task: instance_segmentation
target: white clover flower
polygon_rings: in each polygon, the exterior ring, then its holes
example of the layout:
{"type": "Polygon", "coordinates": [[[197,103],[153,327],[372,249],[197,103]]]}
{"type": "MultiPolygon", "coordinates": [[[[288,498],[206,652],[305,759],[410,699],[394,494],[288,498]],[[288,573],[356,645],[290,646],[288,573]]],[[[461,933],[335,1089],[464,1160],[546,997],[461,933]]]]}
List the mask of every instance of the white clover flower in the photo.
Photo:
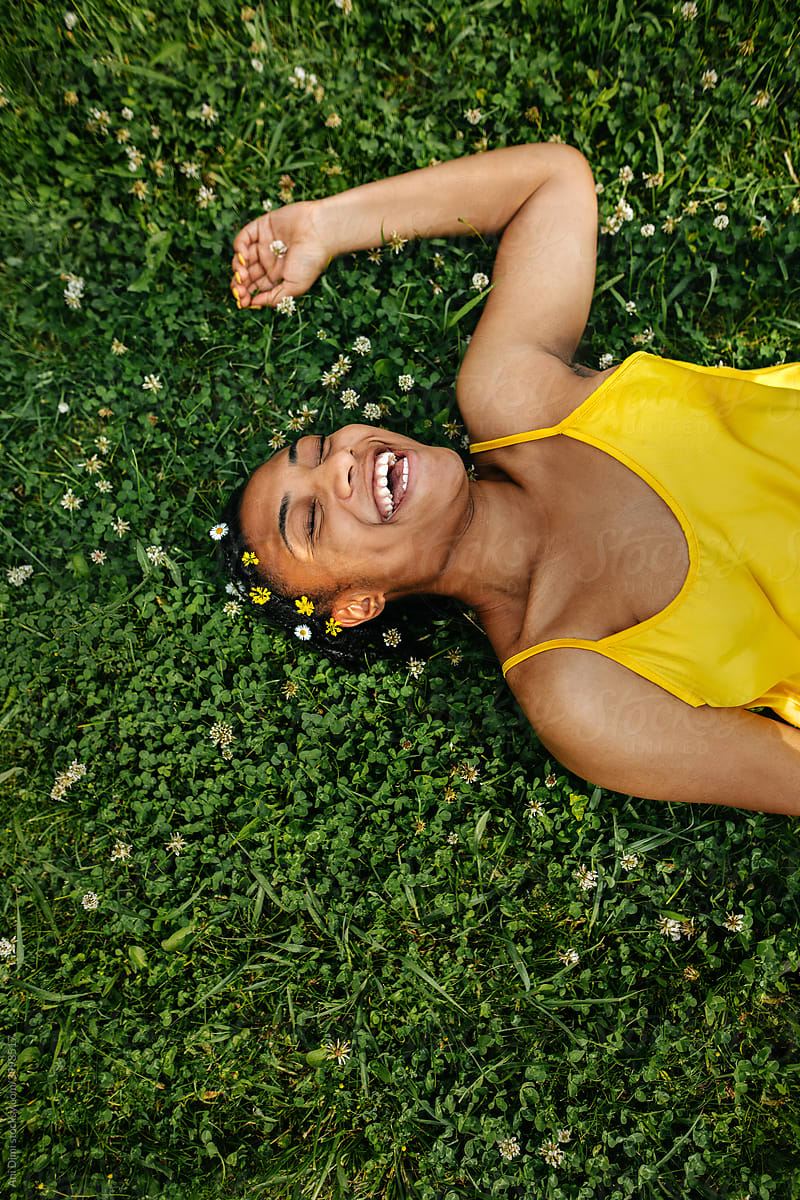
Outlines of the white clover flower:
{"type": "Polygon", "coordinates": [[[150,562],[156,565],[163,565],[167,563],[168,559],[166,552],[161,545],[151,545],[146,548],[145,553],[150,562]]]}
{"type": "Polygon", "coordinates": [[[352,0],[334,0],[335,5],[342,11],[343,15],[349,15],[352,11],[352,0]]]}
{"type": "Polygon", "coordinates": [[[325,121],[325,126],[329,128],[339,128],[342,124],[342,120],[339,114],[335,112],[331,112],[325,121]]]}
{"type": "Polygon", "coordinates": [[[359,393],[352,388],[348,388],[341,393],[340,400],[343,406],[347,409],[352,409],[356,407],[359,400],[359,393]]]}
{"type": "Polygon", "coordinates": [[[693,0],[687,0],[687,2],[682,4],[680,11],[684,20],[691,21],[697,17],[698,9],[697,3],[693,0]]]}
{"type": "Polygon", "coordinates": [[[704,91],[715,88],[718,81],[718,77],[717,73],[712,67],[703,72],[701,79],[701,83],[704,91]]]}
{"type": "Polygon", "coordinates": [[[214,108],[208,103],[203,103],[201,107],[199,119],[208,126],[214,124],[218,119],[218,114],[214,108]]]}
{"type": "Polygon", "coordinates": [[[263,62],[257,58],[251,58],[251,68],[259,74],[263,72],[264,66],[263,62]]]}
{"type": "Polygon", "coordinates": [[[403,374],[398,377],[398,385],[401,390],[405,392],[410,392],[414,385],[414,378],[408,374],[403,374]]]}
{"type": "Polygon", "coordinates": [[[633,208],[625,201],[620,201],[617,206],[615,214],[620,220],[631,221],[634,216],[633,208]]]}
{"type": "Polygon", "coordinates": [[[4,938],[0,939],[0,958],[7,958],[15,953],[16,943],[16,937],[12,937],[11,939],[4,938]]]}
{"type": "Polygon", "coordinates": [[[83,895],[81,902],[84,909],[88,911],[96,910],[98,906],[99,902],[97,894],[91,891],[89,891],[83,895]]]}
{"type": "Polygon", "coordinates": [[[26,582],[34,573],[34,569],[32,565],[28,564],[22,564],[18,566],[8,568],[7,573],[8,582],[15,586],[20,586],[26,582]]]}
{"type": "Polygon", "coordinates": [[[103,565],[107,560],[107,555],[102,549],[95,549],[90,554],[91,561],[99,565],[103,565]]]}
{"type": "Polygon", "coordinates": [[[463,115],[470,124],[476,125],[481,121],[482,117],[481,109],[467,109],[463,115]]]}
{"type": "Polygon", "coordinates": [[[612,366],[613,362],[613,354],[606,352],[600,356],[599,363],[600,370],[605,370],[612,366]]]}
{"type": "Polygon", "coordinates": [[[232,617],[238,616],[242,610],[242,606],[237,600],[230,600],[223,605],[222,610],[227,616],[232,617]]]}
{"type": "Polygon", "coordinates": [[[619,183],[626,185],[632,181],[634,177],[633,171],[629,165],[625,165],[620,168],[618,177],[619,183]]]}
{"type": "Polygon", "coordinates": [[[75,26],[78,19],[77,15],[73,12],[68,10],[64,14],[64,25],[70,32],[75,26]]]}
{"type": "Polygon", "coordinates": [[[633,335],[631,340],[635,345],[640,346],[647,345],[653,340],[654,334],[653,328],[648,326],[646,329],[633,335]]]}
{"type": "Polygon", "coordinates": [[[269,248],[272,253],[278,257],[283,257],[287,252],[288,248],[284,242],[280,239],[275,239],[270,244],[269,248]]]}
{"type": "Polygon", "coordinates": [[[373,421],[379,421],[381,414],[381,410],[379,405],[373,402],[369,402],[363,406],[362,412],[366,420],[373,421]]]}
{"type": "Polygon", "coordinates": [[[63,508],[68,511],[73,511],[79,509],[82,503],[82,499],[74,494],[72,488],[69,488],[61,498],[60,503],[63,508]]]}
{"type": "Polygon", "coordinates": [[[142,389],[154,392],[162,391],[163,385],[158,375],[150,374],[144,377],[144,380],[142,384],[142,389]]]}
{"type": "Polygon", "coordinates": [[[216,721],[208,734],[212,744],[222,748],[231,744],[235,739],[232,727],[226,721],[216,721]]]}
{"type": "Polygon", "coordinates": [[[306,624],[300,624],[295,627],[294,634],[299,640],[306,641],[310,639],[312,635],[310,627],[306,624]]]}
{"type": "Polygon", "coordinates": [[[198,163],[186,160],[181,162],[179,169],[186,178],[195,179],[199,179],[199,174],[200,168],[198,163]]]}
{"type": "Polygon", "coordinates": [[[95,482],[96,489],[103,494],[111,492],[113,489],[113,484],[108,480],[102,479],[95,482]]]}
{"type": "Polygon", "coordinates": [[[123,843],[120,839],[117,839],[110,855],[111,862],[128,860],[130,858],[132,850],[132,845],[123,843]]]}
{"type": "Polygon", "coordinates": [[[273,450],[279,449],[285,445],[285,438],[283,433],[278,430],[274,430],[268,442],[268,443],[273,450]]]}
{"type": "Polygon", "coordinates": [[[176,833],[171,835],[170,839],[165,844],[167,851],[179,856],[181,851],[186,845],[185,841],[179,833],[176,833]]]}
{"type": "Polygon", "coordinates": [[[501,1156],[504,1161],[510,1161],[519,1156],[521,1152],[520,1145],[516,1137],[510,1136],[506,1136],[498,1141],[498,1150],[501,1156]]]}
{"type": "Polygon", "coordinates": [[[724,928],[731,932],[738,932],[742,931],[744,923],[744,919],[742,915],[729,912],[723,924],[724,928]]]}
{"type": "Polygon", "coordinates": [[[632,870],[637,868],[640,863],[639,857],[634,853],[627,853],[620,858],[620,866],[626,870],[632,870]]]}
{"type": "Polygon", "coordinates": [[[130,531],[130,523],[119,517],[117,517],[112,523],[112,528],[117,534],[119,538],[122,538],[126,533],[130,531]]]}
{"type": "Polygon", "coordinates": [[[547,788],[551,789],[556,786],[557,782],[557,778],[554,773],[550,773],[545,779],[544,783],[547,788]]]}
{"type": "Polygon", "coordinates": [[[719,230],[723,230],[729,225],[729,217],[725,214],[720,214],[716,217],[715,217],[712,223],[714,227],[719,230]]]}
{"type": "Polygon", "coordinates": [[[488,276],[482,272],[477,272],[472,276],[471,283],[471,288],[475,290],[481,291],[488,287],[490,282],[488,276]]]}
{"type": "Polygon", "coordinates": [[[560,1148],[557,1142],[550,1140],[543,1143],[539,1152],[542,1156],[547,1164],[551,1166],[557,1167],[562,1164],[564,1157],[564,1153],[560,1148]]]}
{"type": "Polygon", "coordinates": [[[78,760],[73,760],[69,767],[64,771],[57,775],[52,789],[50,795],[52,799],[61,800],[65,792],[70,786],[85,775],[87,770],[86,766],[78,762],[78,760]]]}
{"type": "Polygon", "coordinates": [[[201,185],[197,194],[197,203],[199,208],[205,209],[216,200],[216,194],[213,189],[205,185],[201,185]]]}
{"type": "Polygon", "coordinates": [[[568,966],[572,966],[577,964],[580,957],[578,951],[571,947],[564,950],[558,951],[557,956],[561,962],[568,966]]]}
{"type": "Polygon", "coordinates": [[[134,114],[131,108],[127,106],[122,108],[121,113],[122,118],[127,121],[132,121],[134,114]]]}
{"type": "Polygon", "coordinates": [[[530,819],[541,817],[544,812],[543,804],[535,798],[528,801],[525,810],[525,815],[530,819]]]}
{"type": "Polygon", "coordinates": [[[114,355],[120,356],[126,353],[128,349],[122,341],[115,337],[112,342],[111,350],[114,355]]]}
{"type": "Polygon", "coordinates": [[[765,90],[760,90],[751,102],[751,106],[755,106],[761,110],[769,105],[771,97],[769,91],[765,90]]]}
{"type": "Polygon", "coordinates": [[[77,276],[72,273],[67,273],[60,278],[68,284],[63,294],[66,305],[75,310],[80,308],[85,285],[83,278],[77,276]]]}
{"type": "Polygon", "coordinates": [[[447,835],[446,841],[450,845],[458,845],[460,841],[460,837],[457,831],[453,831],[447,835]]]}
{"type": "Polygon", "coordinates": [[[676,942],[680,940],[681,934],[681,925],[679,921],[663,916],[658,918],[657,925],[659,931],[665,936],[676,942]]]}
{"type": "Polygon", "coordinates": [[[276,305],[276,311],[283,315],[292,315],[296,310],[295,301],[293,297],[288,295],[281,298],[276,305]]]}
{"type": "Polygon", "coordinates": [[[384,641],[387,646],[395,648],[401,643],[401,633],[395,628],[391,628],[384,631],[382,636],[384,641]]]}
{"type": "Polygon", "coordinates": [[[587,891],[592,889],[596,886],[598,879],[598,872],[589,869],[582,864],[573,874],[581,890],[587,891]]]}
{"type": "Polygon", "coordinates": [[[625,310],[628,315],[634,315],[637,311],[637,307],[635,301],[629,300],[625,305],[625,310]]]}
{"type": "Polygon", "coordinates": [[[154,140],[158,140],[160,137],[160,126],[154,124],[150,126],[150,132],[151,136],[154,140]]]}
{"type": "Polygon", "coordinates": [[[136,147],[132,145],[126,149],[126,154],[128,158],[130,171],[135,172],[141,165],[144,160],[144,154],[136,147]]]}
{"type": "Polygon", "coordinates": [[[642,237],[648,238],[652,237],[655,233],[655,226],[651,223],[647,223],[642,225],[640,231],[642,237]]]}
{"type": "Polygon", "coordinates": [[[426,665],[424,661],[413,657],[408,661],[407,666],[408,670],[412,677],[416,679],[420,678],[424,671],[426,665]]]}

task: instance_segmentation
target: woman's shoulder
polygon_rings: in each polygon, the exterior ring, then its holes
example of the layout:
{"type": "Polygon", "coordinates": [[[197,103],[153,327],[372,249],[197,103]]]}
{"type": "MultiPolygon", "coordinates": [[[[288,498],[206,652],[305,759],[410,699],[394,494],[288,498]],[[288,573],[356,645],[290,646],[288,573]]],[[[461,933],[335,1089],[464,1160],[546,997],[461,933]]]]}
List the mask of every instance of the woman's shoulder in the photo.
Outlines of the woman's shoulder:
{"type": "Polygon", "coordinates": [[[480,372],[472,369],[469,359],[472,343],[459,373],[456,392],[459,406],[473,444],[555,426],[563,421],[592,395],[595,390],[619,368],[596,370],[578,363],[568,363],[536,347],[517,346],[487,366],[486,354],[482,356],[480,372]]]}

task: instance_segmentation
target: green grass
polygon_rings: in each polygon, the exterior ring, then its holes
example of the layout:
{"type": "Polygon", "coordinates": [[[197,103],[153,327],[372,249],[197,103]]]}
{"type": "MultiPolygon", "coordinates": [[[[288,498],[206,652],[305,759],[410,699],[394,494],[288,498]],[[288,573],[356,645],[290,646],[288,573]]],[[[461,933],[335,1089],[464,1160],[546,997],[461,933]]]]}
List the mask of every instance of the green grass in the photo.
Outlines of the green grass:
{"type": "Polygon", "coordinates": [[[364,254],[337,260],[291,316],[237,311],[227,290],[232,234],[292,179],[294,198],[309,198],[478,149],[559,136],[589,155],[606,220],[624,195],[635,216],[599,241],[598,294],[579,357],[591,367],[643,344],[665,355],[751,367],[800,358],[798,25],[787,4],[700,1],[693,20],[668,3],[448,2],[335,5],[294,0],[247,11],[221,0],[77,4],[71,32],[58,5],[11,0],[0,51],[0,231],[3,566],[34,568],[19,586],[1,575],[2,874],[0,938],[17,940],[0,966],[7,1053],[6,1168],[12,1197],[491,1198],[566,1200],[800,1198],[799,854],[794,822],[762,814],[646,802],[595,790],[547,759],[504,685],[489,648],[466,613],[432,618],[421,678],[387,662],[346,673],[242,616],[230,617],[209,534],[227,493],[306,404],[321,432],[351,417],[319,377],[362,334],[372,342],[347,379],[391,428],[447,443],[456,412],[452,383],[479,307],[449,321],[470,299],[472,273],[490,270],[494,246],[472,239],[413,244],[375,264],[364,254]],[[87,770],[53,798],[54,781],[76,760],[87,770]],[[316,75],[322,96],[290,83],[296,66],[316,75]],[[64,303],[69,274],[84,280],[79,309],[64,303]],[[540,1149],[568,1129],[558,1167],[540,1149]],[[231,727],[229,747],[211,742],[215,722],[231,727]],[[395,386],[404,371],[417,381],[411,399],[395,386]],[[319,1050],[347,1040],[347,1062],[319,1050]],[[521,1154],[505,1160],[499,1146],[513,1136],[521,1154]],[[586,891],[575,877],[582,867],[598,876],[586,891]],[[127,145],[144,157],[129,171],[127,145]]]}

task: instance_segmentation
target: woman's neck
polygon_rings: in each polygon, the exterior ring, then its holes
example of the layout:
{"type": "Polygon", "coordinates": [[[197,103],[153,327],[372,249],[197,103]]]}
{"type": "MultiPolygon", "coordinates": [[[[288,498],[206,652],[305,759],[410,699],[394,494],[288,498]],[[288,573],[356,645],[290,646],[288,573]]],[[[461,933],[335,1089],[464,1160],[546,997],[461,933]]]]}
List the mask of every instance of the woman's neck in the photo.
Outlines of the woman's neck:
{"type": "Polygon", "coordinates": [[[471,511],[463,533],[454,543],[450,557],[435,589],[438,593],[453,596],[481,614],[500,608],[526,606],[534,573],[551,540],[549,512],[545,499],[546,489],[538,489],[534,480],[524,489],[510,480],[471,481],[469,491],[471,511]]]}

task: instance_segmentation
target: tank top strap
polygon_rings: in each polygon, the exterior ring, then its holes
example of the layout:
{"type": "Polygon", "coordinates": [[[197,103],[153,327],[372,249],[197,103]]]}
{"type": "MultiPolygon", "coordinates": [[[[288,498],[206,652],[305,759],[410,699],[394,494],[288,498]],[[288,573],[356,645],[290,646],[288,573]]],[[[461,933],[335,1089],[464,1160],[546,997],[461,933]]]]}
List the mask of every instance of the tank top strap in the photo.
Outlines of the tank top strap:
{"type": "Polygon", "coordinates": [[[570,417],[557,425],[510,435],[476,443],[471,443],[469,447],[470,453],[474,454],[502,448],[522,443],[534,441],[561,433],[568,424],[570,417]]]}
{"type": "Polygon", "coordinates": [[[598,642],[584,639],[562,638],[560,639],[553,639],[536,644],[510,657],[502,663],[502,671],[505,678],[510,670],[524,661],[541,652],[551,649],[563,647],[598,650],[598,642]]]}

